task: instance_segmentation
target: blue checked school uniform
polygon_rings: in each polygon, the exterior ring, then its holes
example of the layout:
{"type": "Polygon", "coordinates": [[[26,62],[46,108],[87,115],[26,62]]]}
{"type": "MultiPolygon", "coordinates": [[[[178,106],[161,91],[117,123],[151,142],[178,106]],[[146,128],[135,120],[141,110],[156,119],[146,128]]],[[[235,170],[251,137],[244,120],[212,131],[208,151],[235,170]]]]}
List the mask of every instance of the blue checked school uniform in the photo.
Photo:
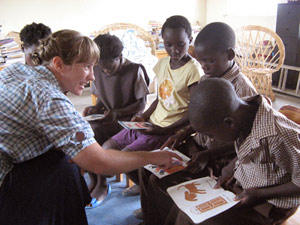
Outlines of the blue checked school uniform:
{"type": "MultiPolygon", "coordinates": [[[[51,71],[46,66],[31,67],[27,65],[16,63],[0,71],[0,191],[0,221],[3,221],[1,216],[4,212],[10,213],[7,204],[4,207],[3,198],[9,196],[7,192],[8,188],[4,185],[10,184],[9,188],[13,189],[11,186],[14,180],[12,174],[17,170],[23,171],[28,169],[25,165],[29,164],[32,169],[32,162],[39,161],[44,161],[38,167],[32,170],[33,174],[28,178],[32,181],[25,181],[24,185],[35,182],[40,179],[36,186],[42,185],[44,175],[49,179],[54,174],[56,179],[52,180],[51,184],[45,186],[45,196],[53,191],[54,193],[59,192],[60,188],[54,188],[49,192],[46,187],[55,185],[55,182],[59,180],[61,186],[64,186],[59,177],[63,176],[65,168],[59,170],[57,174],[55,171],[60,167],[53,167],[49,173],[40,176],[36,174],[37,171],[41,173],[57,163],[64,165],[65,158],[72,158],[83,149],[93,143],[95,143],[94,134],[90,126],[75,109],[68,97],[64,95],[62,90],[57,80],[51,71]],[[81,133],[83,140],[76,140],[76,134],[81,133]],[[60,151],[53,151],[55,149],[60,151]]],[[[80,175],[75,175],[74,184],[78,190],[86,189],[84,181],[80,175]]],[[[67,163],[67,167],[71,166],[73,172],[79,169],[73,164],[67,163]]],[[[56,197],[63,199],[68,195],[65,191],[62,195],[56,197]]],[[[10,221],[6,224],[17,224],[17,221],[10,221]]],[[[52,207],[47,202],[47,211],[52,207]]],[[[84,212],[84,203],[82,199],[81,204],[84,212]]],[[[34,224],[29,219],[26,224],[34,224]]],[[[45,218],[45,214],[41,212],[41,217],[45,218]]],[[[21,173],[15,172],[17,175],[22,176],[21,173]]],[[[43,211],[41,205],[37,206],[43,211]]],[[[85,214],[83,211],[77,214],[81,214],[85,214]]],[[[12,200],[6,199],[8,203],[12,200]]],[[[22,215],[20,219],[24,222],[22,215]]],[[[52,224],[59,224],[57,221],[52,224]]],[[[17,193],[12,193],[13,197],[17,193]]],[[[54,200],[53,204],[58,204],[54,200]]],[[[25,197],[21,194],[20,198],[25,197]]],[[[16,200],[22,202],[22,200],[18,199],[16,200]]],[[[55,221],[52,217],[51,221],[55,221]]],[[[51,224],[49,221],[45,222],[51,224]]]]}

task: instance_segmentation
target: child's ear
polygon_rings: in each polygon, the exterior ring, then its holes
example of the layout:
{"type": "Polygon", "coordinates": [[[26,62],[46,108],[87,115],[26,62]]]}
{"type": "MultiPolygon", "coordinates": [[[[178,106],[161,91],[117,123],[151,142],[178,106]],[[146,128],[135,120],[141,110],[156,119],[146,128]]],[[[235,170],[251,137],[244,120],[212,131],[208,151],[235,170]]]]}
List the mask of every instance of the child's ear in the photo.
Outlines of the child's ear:
{"type": "Polygon", "coordinates": [[[226,119],[225,117],[223,121],[225,125],[225,126],[229,128],[233,128],[234,126],[234,119],[231,117],[226,117],[226,119]]]}
{"type": "Polygon", "coordinates": [[[235,56],[235,52],[233,48],[229,48],[227,51],[228,60],[233,60],[235,56]]]}
{"type": "Polygon", "coordinates": [[[189,39],[189,44],[191,44],[193,39],[192,35],[189,39]]]}

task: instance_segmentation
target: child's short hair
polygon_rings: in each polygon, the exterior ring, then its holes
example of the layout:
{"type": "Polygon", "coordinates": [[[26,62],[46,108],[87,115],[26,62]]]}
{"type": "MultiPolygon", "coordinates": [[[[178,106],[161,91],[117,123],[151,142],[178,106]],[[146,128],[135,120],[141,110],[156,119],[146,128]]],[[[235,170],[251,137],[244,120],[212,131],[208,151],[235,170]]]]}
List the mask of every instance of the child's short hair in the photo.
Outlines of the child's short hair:
{"type": "Polygon", "coordinates": [[[228,25],[224,23],[220,22],[215,22],[207,25],[200,31],[196,38],[195,43],[194,42],[195,47],[200,44],[202,45],[206,45],[212,47],[212,46],[217,50],[226,50],[230,48],[234,49],[235,47],[235,33],[233,29],[228,25]]]}
{"type": "Polygon", "coordinates": [[[27,24],[29,25],[24,26],[20,32],[20,38],[23,43],[24,47],[28,47],[33,45],[37,45],[38,44],[40,39],[43,39],[47,37],[52,33],[50,28],[42,23],[38,23],[33,22],[32,24],[27,24]]]}
{"type": "Polygon", "coordinates": [[[186,33],[187,33],[188,37],[191,37],[192,34],[192,30],[190,22],[184,17],[179,15],[175,15],[168,18],[164,23],[162,27],[161,33],[163,37],[163,35],[165,30],[167,28],[175,29],[176,28],[184,28],[186,33]]]}
{"type": "Polygon", "coordinates": [[[114,59],[115,58],[119,57],[122,53],[124,47],[121,41],[117,36],[108,34],[101,34],[103,35],[98,35],[94,40],[94,41],[98,46],[100,49],[100,60],[114,59]]]}

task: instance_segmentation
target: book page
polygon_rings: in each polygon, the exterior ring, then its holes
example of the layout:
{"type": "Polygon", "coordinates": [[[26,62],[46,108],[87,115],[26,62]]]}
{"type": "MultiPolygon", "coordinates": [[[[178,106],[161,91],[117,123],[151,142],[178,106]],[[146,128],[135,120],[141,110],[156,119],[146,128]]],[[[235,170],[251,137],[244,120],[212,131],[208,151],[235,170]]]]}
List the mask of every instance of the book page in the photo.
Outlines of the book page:
{"type": "MultiPolygon", "coordinates": [[[[172,162],[173,166],[171,168],[167,169],[163,169],[155,165],[147,164],[149,165],[144,166],[144,168],[150,171],[155,175],[160,178],[164,177],[171,174],[184,169],[186,166],[187,168],[187,163],[191,159],[180,152],[176,150],[168,149],[170,148],[165,148],[163,151],[168,150],[166,151],[171,151],[175,153],[180,156],[183,160],[181,161],[176,158],[172,158],[172,162]]],[[[162,151],[162,150],[157,149],[159,150],[153,150],[156,151],[162,151]]]]}
{"type": "Polygon", "coordinates": [[[94,114],[90,115],[83,117],[86,121],[92,121],[101,119],[105,116],[102,114],[94,114]]]}
{"type": "Polygon", "coordinates": [[[183,211],[191,218],[194,223],[200,223],[207,219],[216,215],[230,208],[239,202],[234,200],[235,194],[229,191],[226,191],[222,188],[217,189],[213,189],[213,188],[217,182],[213,179],[209,177],[201,178],[185,182],[175,186],[169,187],[167,191],[173,200],[179,208],[183,211]]]}
{"type": "Polygon", "coordinates": [[[118,121],[120,125],[122,125],[124,128],[129,129],[147,129],[150,125],[151,127],[151,123],[147,122],[138,122],[122,121],[118,121]]]}

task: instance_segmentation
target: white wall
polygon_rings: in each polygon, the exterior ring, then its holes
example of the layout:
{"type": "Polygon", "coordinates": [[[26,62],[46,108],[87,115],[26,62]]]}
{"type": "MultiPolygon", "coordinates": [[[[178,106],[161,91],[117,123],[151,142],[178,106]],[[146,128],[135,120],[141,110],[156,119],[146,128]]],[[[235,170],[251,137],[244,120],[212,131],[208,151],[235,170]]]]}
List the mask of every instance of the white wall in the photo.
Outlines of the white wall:
{"type": "Polygon", "coordinates": [[[206,14],[206,0],[187,0],[185,1],[179,0],[94,0],[1,0],[0,6],[1,10],[0,19],[0,23],[2,26],[2,36],[6,34],[10,31],[20,31],[24,25],[34,22],[40,22],[51,27],[52,31],[56,31],[65,28],[77,30],[88,36],[91,32],[99,29],[106,24],[122,22],[134,23],[146,29],[149,20],[155,20],[163,23],[167,18],[173,15],[178,14],[182,15],[188,18],[193,26],[198,20],[202,26],[205,24],[206,14]]]}
{"type": "MultiPolygon", "coordinates": [[[[207,0],[207,14],[206,21],[207,23],[216,22],[224,22],[228,24],[235,29],[236,28],[241,26],[250,25],[259,25],[267,27],[273,30],[275,30],[276,26],[276,15],[262,16],[238,16],[230,14],[229,14],[227,10],[227,6],[228,0],[207,0]]],[[[262,6],[258,4],[253,8],[257,8],[262,7],[262,6]]],[[[239,0],[242,1],[246,2],[250,2],[252,1],[246,0],[239,0]]],[[[247,10],[246,6],[245,9],[247,10]]],[[[275,3],[276,0],[274,0],[275,3]]],[[[260,0],[263,1],[265,0],[260,0]]]]}

